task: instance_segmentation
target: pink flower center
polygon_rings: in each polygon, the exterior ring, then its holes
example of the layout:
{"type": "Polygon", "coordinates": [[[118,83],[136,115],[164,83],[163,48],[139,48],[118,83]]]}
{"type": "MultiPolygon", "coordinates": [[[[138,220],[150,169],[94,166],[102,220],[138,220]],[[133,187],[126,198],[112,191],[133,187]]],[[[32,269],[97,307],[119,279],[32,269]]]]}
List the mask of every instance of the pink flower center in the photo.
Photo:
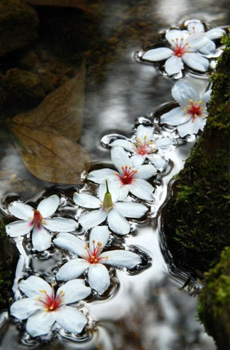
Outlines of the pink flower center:
{"type": "Polygon", "coordinates": [[[41,297],[38,297],[37,299],[44,307],[45,311],[49,312],[57,310],[60,306],[63,301],[63,298],[64,294],[62,291],[58,294],[55,297],[55,293],[53,289],[52,291],[52,294],[50,295],[44,290],[39,291],[45,295],[41,297]]]}
{"type": "Polygon", "coordinates": [[[185,53],[189,52],[188,47],[189,49],[188,43],[184,43],[183,40],[184,40],[182,37],[180,43],[177,37],[175,40],[173,38],[173,43],[171,47],[171,48],[174,52],[174,55],[178,57],[182,57],[185,53]]]}
{"type": "Polygon", "coordinates": [[[190,103],[185,110],[186,111],[188,115],[192,116],[192,119],[195,120],[195,118],[199,117],[204,115],[203,111],[204,107],[202,105],[202,101],[196,102],[192,101],[194,100],[189,100],[190,103]]]}
{"type": "Polygon", "coordinates": [[[134,177],[137,172],[139,171],[135,170],[134,170],[130,167],[126,166],[121,168],[122,169],[122,173],[117,174],[122,184],[125,185],[133,183],[135,181],[134,177]]]}
{"type": "Polygon", "coordinates": [[[36,227],[40,230],[41,229],[41,225],[43,221],[43,217],[40,212],[41,211],[35,210],[34,211],[34,215],[32,220],[29,225],[32,226],[38,226],[36,227]]]}
{"type": "Polygon", "coordinates": [[[136,139],[136,152],[141,155],[145,155],[149,153],[149,142],[147,140],[147,136],[144,136],[143,141],[141,139],[137,138],[136,139]]]}
{"type": "Polygon", "coordinates": [[[102,251],[102,244],[101,242],[97,242],[97,245],[95,241],[92,241],[93,245],[93,247],[92,252],[89,248],[87,243],[85,246],[86,251],[87,249],[87,257],[86,255],[85,260],[89,262],[91,264],[96,264],[100,262],[103,258],[103,256],[101,259],[100,255],[102,251]]]}

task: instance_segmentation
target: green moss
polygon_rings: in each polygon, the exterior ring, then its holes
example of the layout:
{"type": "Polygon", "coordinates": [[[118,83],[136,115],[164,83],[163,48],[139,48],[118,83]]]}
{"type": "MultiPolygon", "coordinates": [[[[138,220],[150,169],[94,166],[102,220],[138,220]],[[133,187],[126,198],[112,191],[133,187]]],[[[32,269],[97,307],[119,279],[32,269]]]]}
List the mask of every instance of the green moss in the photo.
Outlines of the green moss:
{"type": "Polygon", "coordinates": [[[205,287],[200,294],[199,299],[198,313],[201,320],[204,324],[208,333],[212,335],[216,341],[218,349],[225,350],[229,350],[230,346],[230,340],[229,336],[230,332],[230,302],[229,304],[230,296],[230,247],[228,247],[221,253],[221,260],[215,267],[205,274],[206,283],[205,287]]]}
{"type": "Polygon", "coordinates": [[[174,196],[169,202],[165,210],[165,232],[168,246],[178,266],[193,271],[197,270],[207,271],[219,261],[220,253],[224,247],[230,245],[230,237],[229,233],[230,221],[230,202],[229,197],[230,187],[229,182],[230,178],[229,174],[230,154],[229,150],[230,120],[230,89],[229,76],[230,54],[230,41],[228,36],[225,40],[226,48],[218,63],[217,72],[212,76],[213,84],[213,91],[211,101],[208,108],[209,116],[206,127],[197,144],[193,149],[184,169],[179,175],[176,183],[174,187],[174,196]]]}

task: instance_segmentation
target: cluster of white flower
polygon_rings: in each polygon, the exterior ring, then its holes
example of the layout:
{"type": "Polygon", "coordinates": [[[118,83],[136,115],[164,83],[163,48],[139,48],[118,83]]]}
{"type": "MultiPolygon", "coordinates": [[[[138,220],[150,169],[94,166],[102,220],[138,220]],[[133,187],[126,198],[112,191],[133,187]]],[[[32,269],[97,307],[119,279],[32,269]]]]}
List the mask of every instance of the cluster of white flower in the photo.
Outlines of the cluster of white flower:
{"type": "MultiPolygon", "coordinates": [[[[14,201],[8,206],[9,213],[19,219],[6,225],[6,231],[9,236],[15,238],[22,236],[31,237],[32,248],[39,253],[53,246],[60,248],[69,253],[70,258],[55,274],[56,286],[51,286],[43,279],[37,276],[31,276],[19,283],[19,288],[22,293],[20,298],[11,305],[11,315],[21,320],[27,319],[26,329],[29,334],[34,337],[48,334],[55,322],[69,332],[80,333],[87,323],[87,318],[78,308],[75,303],[95,293],[103,295],[110,285],[109,266],[132,269],[143,263],[139,254],[123,249],[112,250],[110,235],[115,241],[118,234],[124,237],[131,232],[130,220],[148,217],[149,207],[154,201],[153,177],[163,176],[169,165],[168,152],[173,150],[177,140],[170,136],[165,136],[159,132],[162,125],[176,128],[178,135],[182,138],[191,134],[197,134],[199,130],[203,130],[207,116],[206,104],[210,97],[211,89],[201,94],[190,84],[184,81],[175,83],[172,89],[172,96],[179,106],[173,108],[159,117],[157,129],[153,122],[149,126],[139,125],[131,138],[119,135],[107,145],[111,150],[112,167],[90,171],[85,182],[94,182],[96,187],[96,197],[84,189],[73,194],[72,205],[74,209],[83,208],[83,214],[74,218],[63,218],[58,211],[60,204],[60,197],[55,194],[41,200],[37,209],[20,201],[14,201]],[[84,239],[77,237],[79,225],[83,228],[84,239]],[[57,287],[60,282],[67,282],[57,287]],[[87,286],[84,282],[87,277],[87,286]]],[[[165,60],[165,70],[170,75],[180,72],[183,67],[183,62],[190,67],[202,72],[207,71],[210,62],[206,56],[216,51],[216,46],[212,39],[218,38],[224,33],[224,29],[214,29],[206,31],[201,21],[188,21],[187,30],[179,30],[173,29],[166,32],[166,40],[171,44],[171,48],[156,48],[142,53],[142,59],[152,61],[165,60]]]]}

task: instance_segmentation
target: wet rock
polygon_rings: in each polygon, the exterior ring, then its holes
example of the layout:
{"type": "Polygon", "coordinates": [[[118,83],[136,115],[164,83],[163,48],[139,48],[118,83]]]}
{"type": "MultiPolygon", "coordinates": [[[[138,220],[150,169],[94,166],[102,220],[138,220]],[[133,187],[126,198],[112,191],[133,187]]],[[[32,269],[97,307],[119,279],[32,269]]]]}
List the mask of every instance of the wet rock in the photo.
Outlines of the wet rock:
{"type": "Polygon", "coordinates": [[[22,0],[2,0],[0,3],[0,56],[3,56],[14,51],[22,48],[31,43],[37,37],[38,33],[38,17],[34,9],[33,9],[22,0]]]}

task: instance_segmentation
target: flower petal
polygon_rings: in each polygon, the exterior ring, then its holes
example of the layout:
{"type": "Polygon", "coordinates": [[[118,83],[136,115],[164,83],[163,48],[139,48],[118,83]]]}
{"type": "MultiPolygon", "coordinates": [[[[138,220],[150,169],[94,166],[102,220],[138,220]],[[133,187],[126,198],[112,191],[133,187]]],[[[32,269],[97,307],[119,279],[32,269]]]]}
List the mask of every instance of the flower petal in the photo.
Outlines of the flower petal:
{"type": "MultiPolygon", "coordinates": [[[[182,137],[186,136],[188,134],[197,134],[200,128],[200,120],[204,118],[201,117],[199,117],[194,120],[191,119],[190,121],[186,123],[181,125],[177,127],[179,135],[182,137]]],[[[204,126],[204,124],[201,125],[204,126]]]]}
{"type": "Polygon", "coordinates": [[[135,154],[129,159],[131,159],[132,165],[135,168],[139,168],[144,162],[146,158],[146,155],[136,154],[135,154]]]}
{"type": "Polygon", "coordinates": [[[193,33],[195,34],[190,34],[186,41],[187,41],[190,53],[192,50],[192,52],[200,50],[202,47],[206,45],[209,40],[205,34],[203,33],[193,33]]]}
{"type": "Polygon", "coordinates": [[[156,154],[151,154],[153,155],[148,155],[148,158],[151,162],[159,171],[163,171],[166,167],[168,163],[164,158],[156,154]]]}
{"type": "Polygon", "coordinates": [[[193,20],[195,21],[189,21],[189,23],[187,27],[187,30],[191,33],[204,33],[205,29],[203,24],[198,20],[193,20]]]}
{"type": "Polygon", "coordinates": [[[87,177],[87,179],[96,183],[98,183],[100,184],[105,182],[105,180],[110,178],[111,176],[114,177],[114,175],[115,171],[111,169],[107,168],[104,169],[96,170],[89,173],[87,177]]]}
{"type": "Polygon", "coordinates": [[[199,50],[199,52],[203,54],[203,55],[207,55],[214,54],[216,50],[216,46],[214,42],[210,40],[208,40],[206,44],[202,46],[199,50]]]}
{"type": "Polygon", "coordinates": [[[130,268],[134,268],[137,265],[141,263],[141,258],[136,254],[132,252],[123,250],[113,250],[115,251],[110,251],[102,253],[100,256],[105,258],[105,264],[111,265],[114,266],[118,266],[130,268]]]}
{"type": "Polygon", "coordinates": [[[170,76],[178,73],[181,72],[181,71],[184,67],[183,61],[182,61],[181,57],[175,56],[173,56],[166,60],[165,65],[165,69],[166,73],[170,76]]]}
{"type": "Polygon", "coordinates": [[[19,202],[15,201],[15,202],[10,203],[9,208],[8,208],[10,213],[16,217],[23,220],[30,221],[31,221],[34,215],[34,209],[29,205],[19,202]]]}
{"type": "Polygon", "coordinates": [[[109,240],[110,232],[107,226],[98,226],[96,227],[95,227],[91,230],[89,240],[89,247],[92,252],[95,246],[97,246],[97,244],[99,241],[102,245],[102,250],[109,240]]]}
{"type": "Polygon", "coordinates": [[[80,239],[69,233],[62,233],[61,231],[61,233],[57,235],[55,239],[53,240],[54,244],[63,249],[65,249],[76,254],[81,257],[85,255],[86,252],[85,247],[85,242],[84,242],[80,239]]]}
{"type": "MultiPolygon", "coordinates": [[[[108,180],[108,184],[109,190],[110,193],[112,198],[112,202],[116,202],[118,199],[119,194],[118,187],[118,183],[119,179],[118,177],[117,181],[112,181],[108,180]]],[[[100,197],[101,202],[103,202],[105,194],[107,191],[106,187],[106,183],[101,183],[98,190],[99,199],[100,197]]]]}
{"type": "Polygon", "coordinates": [[[153,186],[146,181],[142,179],[136,179],[136,181],[131,184],[130,187],[130,192],[136,196],[137,197],[144,200],[148,200],[152,201],[153,199],[153,193],[154,189],[153,186]]]}
{"type": "Polygon", "coordinates": [[[175,41],[177,42],[181,42],[181,40],[183,41],[187,39],[189,35],[187,31],[183,30],[172,29],[172,30],[167,31],[166,35],[165,36],[168,41],[171,45],[175,45],[175,41]]]}
{"type": "Polygon", "coordinates": [[[39,311],[28,318],[26,325],[26,329],[29,334],[33,337],[35,337],[43,335],[48,334],[50,330],[56,319],[56,312],[51,312],[39,311]]]}
{"type": "Polygon", "coordinates": [[[155,144],[158,149],[160,149],[164,150],[169,148],[173,143],[173,142],[170,138],[166,137],[163,137],[155,140],[155,144]]]}
{"type": "Polygon", "coordinates": [[[129,186],[131,185],[122,185],[119,189],[119,200],[123,200],[127,198],[129,191],[129,186]]]}
{"type": "Polygon", "coordinates": [[[56,275],[56,279],[59,281],[66,281],[77,278],[82,275],[83,272],[89,267],[89,263],[86,260],[82,259],[78,258],[80,259],[73,259],[69,261],[60,268],[56,275]]]}
{"type": "Polygon", "coordinates": [[[98,210],[94,210],[80,217],[79,222],[81,224],[83,228],[91,228],[98,225],[104,221],[107,217],[107,214],[102,208],[98,210]]]}
{"type": "Polygon", "coordinates": [[[118,139],[114,141],[110,144],[111,147],[115,147],[117,146],[121,147],[130,152],[133,152],[135,148],[134,147],[134,146],[130,141],[122,139],[118,139]]]}
{"type": "Polygon", "coordinates": [[[160,121],[161,124],[167,124],[173,126],[183,124],[189,120],[189,118],[185,113],[181,107],[176,107],[161,116],[160,121]]]}
{"type": "Polygon", "coordinates": [[[46,219],[44,223],[43,224],[48,230],[56,232],[70,232],[75,231],[78,226],[77,222],[75,220],[61,217],[54,217],[51,219],[46,219]]]}
{"type": "Polygon", "coordinates": [[[116,211],[116,207],[110,211],[108,215],[108,224],[110,229],[114,232],[118,234],[124,235],[129,233],[130,231],[130,227],[129,223],[124,217],[117,209],[116,211]]]}
{"type": "Polygon", "coordinates": [[[110,285],[110,280],[109,273],[106,267],[103,265],[99,263],[97,264],[91,264],[88,273],[88,279],[90,287],[95,290],[101,295],[107,290],[110,285]]]}
{"type": "Polygon", "coordinates": [[[122,172],[122,167],[129,166],[127,167],[131,166],[131,162],[127,154],[122,147],[113,147],[111,151],[111,158],[114,165],[118,170],[120,172],[122,172]]]}
{"type": "Polygon", "coordinates": [[[101,201],[97,198],[94,196],[83,193],[79,193],[75,192],[73,196],[73,201],[74,199],[75,204],[79,205],[85,208],[90,208],[95,209],[100,207],[101,201]]]}
{"type": "Polygon", "coordinates": [[[26,296],[31,297],[39,297],[41,293],[41,291],[46,291],[49,296],[52,292],[52,289],[50,285],[43,279],[37,276],[31,276],[25,280],[22,280],[19,285],[19,288],[26,296]]]}
{"type": "Polygon", "coordinates": [[[142,59],[155,62],[167,59],[168,58],[173,54],[173,52],[172,50],[168,48],[163,47],[161,48],[151,49],[147,51],[143,54],[142,59]]]}
{"type": "Polygon", "coordinates": [[[52,195],[47,198],[43,199],[39,204],[37,208],[40,212],[44,219],[45,218],[49,217],[54,214],[58,207],[60,200],[58,196],[56,195],[52,195]]]}
{"type": "Polygon", "coordinates": [[[183,55],[183,60],[185,64],[189,66],[189,67],[198,71],[205,72],[208,70],[209,66],[209,60],[206,58],[202,56],[197,53],[187,53],[183,55]]]}
{"type": "Polygon", "coordinates": [[[214,40],[212,39],[217,39],[226,34],[225,30],[224,30],[221,28],[214,28],[210,30],[206,32],[205,33],[205,34],[209,39],[214,40]]]}
{"type": "Polygon", "coordinates": [[[64,293],[63,297],[64,301],[63,300],[62,304],[71,304],[83,299],[84,299],[89,296],[91,292],[91,288],[87,287],[85,284],[84,280],[76,279],[72,279],[74,280],[69,281],[60,287],[57,291],[57,295],[61,293],[61,294],[64,293]]]}
{"type": "Polygon", "coordinates": [[[182,108],[187,107],[188,103],[189,105],[189,100],[193,99],[191,100],[197,101],[198,99],[198,95],[196,91],[192,86],[192,85],[186,82],[178,82],[173,86],[172,90],[172,94],[173,98],[177,101],[182,108]]]}
{"type": "Polygon", "coordinates": [[[118,202],[120,203],[116,203],[116,207],[115,208],[119,211],[122,216],[130,218],[141,218],[148,210],[148,208],[144,205],[140,203],[130,202],[118,202]]]}
{"type": "Polygon", "coordinates": [[[32,234],[32,244],[35,250],[36,249],[38,251],[43,251],[47,249],[51,246],[51,236],[49,232],[42,226],[41,227],[39,230],[37,227],[34,227],[32,234]]]}
{"type": "Polygon", "coordinates": [[[148,142],[152,139],[153,135],[154,129],[153,127],[146,127],[142,125],[140,125],[137,127],[136,134],[136,138],[142,142],[142,143],[147,142],[148,142]]]}
{"type": "Polygon", "coordinates": [[[138,168],[138,172],[135,174],[134,178],[137,179],[148,179],[155,175],[157,172],[156,168],[152,165],[148,164],[144,165],[143,165],[138,168]]]}
{"type": "Polygon", "coordinates": [[[23,320],[28,318],[29,317],[38,310],[42,308],[42,304],[37,302],[34,298],[25,298],[14,302],[11,306],[10,311],[11,315],[19,319],[23,320]]]}
{"type": "Polygon", "coordinates": [[[211,89],[206,92],[205,93],[202,97],[201,99],[203,103],[203,105],[205,108],[208,101],[209,101],[211,96],[212,90],[211,89]]]}
{"type": "Polygon", "coordinates": [[[56,320],[59,325],[64,329],[69,332],[76,333],[80,333],[83,329],[87,323],[87,319],[77,308],[68,306],[62,306],[56,313],[56,320]]]}
{"type": "Polygon", "coordinates": [[[30,225],[30,222],[26,222],[21,220],[17,220],[9,224],[5,227],[7,235],[8,235],[11,237],[17,237],[23,235],[24,235],[30,232],[33,227],[33,226],[30,225]]]}

